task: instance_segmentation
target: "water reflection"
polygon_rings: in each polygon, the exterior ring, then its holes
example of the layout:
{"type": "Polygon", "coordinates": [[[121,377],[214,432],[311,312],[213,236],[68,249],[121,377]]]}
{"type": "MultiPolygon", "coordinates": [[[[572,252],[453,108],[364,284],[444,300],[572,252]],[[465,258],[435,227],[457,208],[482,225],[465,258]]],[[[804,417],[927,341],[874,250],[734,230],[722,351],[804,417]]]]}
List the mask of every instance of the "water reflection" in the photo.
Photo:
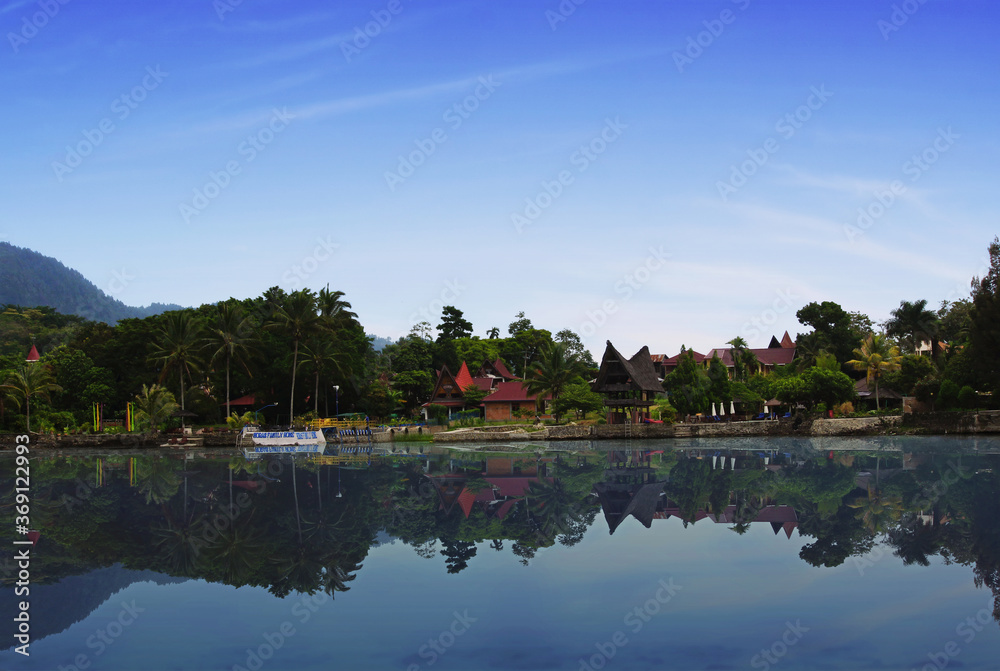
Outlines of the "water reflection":
{"type": "MultiPolygon", "coordinates": [[[[412,547],[417,558],[444,563],[448,573],[461,573],[484,551],[511,553],[527,566],[543,547],[578,545],[587,533],[615,533],[632,518],[655,534],[659,525],[713,526],[713,532],[743,534],[756,525],[769,526],[779,543],[798,535],[809,539],[798,556],[811,566],[834,567],[853,559],[863,571],[864,558],[880,543],[902,564],[927,566],[934,557],[971,567],[976,585],[1000,594],[1000,457],[995,449],[910,449],[916,442],[859,440],[855,441],[765,441],[621,445],[499,446],[454,451],[431,446],[383,448],[360,445],[329,456],[251,458],[218,453],[40,458],[32,462],[34,526],[41,532],[31,570],[34,584],[46,584],[112,567],[238,586],[260,586],[279,598],[297,592],[336,596],[349,590],[371,549],[392,538],[412,547]]],[[[94,608],[93,596],[61,604],[60,610],[79,621],[94,608]]],[[[3,547],[11,547],[14,512],[9,506],[2,510],[3,547]]],[[[13,500],[13,467],[3,464],[3,500],[13,500]]],[[[9,552],[1,560],[4,587],[11,587],[16,579],[9,552]]],[[[12,589],[3,590],[3,608],[11,607],[12,589]]]]}

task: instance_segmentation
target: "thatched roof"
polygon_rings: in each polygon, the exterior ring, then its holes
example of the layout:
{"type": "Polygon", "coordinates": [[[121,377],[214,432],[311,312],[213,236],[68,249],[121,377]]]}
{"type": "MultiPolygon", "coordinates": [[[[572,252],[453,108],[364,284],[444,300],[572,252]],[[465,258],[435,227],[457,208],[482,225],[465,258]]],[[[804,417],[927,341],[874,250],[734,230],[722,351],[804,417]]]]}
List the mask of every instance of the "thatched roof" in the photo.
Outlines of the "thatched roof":
{"type": "Polygon", "coordinates": [[[657,482],[649,484],[639,485],[633,489],[612,483],[600,482],[594,484],[594,490],[598,496],[609,527],[609,535],[613,533],[629,514],[634,517],[647,528],[650,528],[665,482],[657,482]]]}
{"type": "Polygon", "coordinates": [[[630,359],[625,359],[614,347],[609,340],[603,357],[598,375],[592,389],[597,392],[608,391],[622,391],[624,387],[637,391],[658,393],[663,391],[662,385],[657,375],[648,347],[644,346],[630,359]]]}

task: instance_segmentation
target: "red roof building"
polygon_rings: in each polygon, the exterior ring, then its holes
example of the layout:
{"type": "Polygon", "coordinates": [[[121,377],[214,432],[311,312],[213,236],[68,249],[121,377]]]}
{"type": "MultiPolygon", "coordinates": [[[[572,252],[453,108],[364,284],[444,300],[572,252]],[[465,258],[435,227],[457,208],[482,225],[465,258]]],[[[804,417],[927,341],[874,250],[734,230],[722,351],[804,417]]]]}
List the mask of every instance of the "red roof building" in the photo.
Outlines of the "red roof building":
{"type": "Polygon", "coordinates": [[[32,344],[30,351],[25,362],[32,363],[40,361],[40,355],[35,345],[32,344]]]}
{"type": "MultiPolygon", "coordinates": [[[[538,411],[536,409],[536,395],[527,393],[522,382],[518,380],[500,382],[492,394],[483,399],[483,406],[485,410],[485,417],[487,421],[504,421],[516,419],[516,415],[534,417],[538,411]]],[[[546,395],[543,400],[551,400],[551,395],[546,395]]],[[[549,418],[549,414],[543,414],[540,418],[549,418]]]]}

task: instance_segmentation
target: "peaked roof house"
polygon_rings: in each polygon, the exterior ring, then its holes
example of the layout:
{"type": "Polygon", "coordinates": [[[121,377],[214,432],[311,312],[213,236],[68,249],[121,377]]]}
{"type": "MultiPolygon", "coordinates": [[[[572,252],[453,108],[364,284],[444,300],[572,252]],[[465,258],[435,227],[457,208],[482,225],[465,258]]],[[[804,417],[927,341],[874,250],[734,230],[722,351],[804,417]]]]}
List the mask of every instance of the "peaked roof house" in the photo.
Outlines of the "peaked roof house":
{"type": "Polygon", "coordinates": [[[34,363],[40,361],[40,355],[36,347],[33,343],[29,352],[26,359],[26,363],[34,363]]]}
{"type": "MultiPolygon", "coordinates": [[[[765,374],[773,371],[775,367],[787,365],[796,357],[796,347],[789,334],[786,330],[780,341],[773,335],[767,348],[749,348],[749,351],[755,355],[759,363],[758,372],[765,374]]],[[[718,356],[727,369],[731,378],[735,377],[735,364],[732,353],[732,348],[713,348],[704,355],[690,349],[696,363],[708,364],[714,356],[718,356]]],[[[675,369],[679,363],[680,354],[670,357],[663,355],[652,355],[654,365],[662,378],[675,369]]]]}
{"type": "Polygon", "coordinates": [[[467,405],[464,399],[464,390],[470,386],[475,386],[490,394],[497,390],[500,385],[516,379],[507,368],[500,358],[493,362],[485,361],[479,368],[474,378],[465,360],[456,374],[452,374],[446,364],[439,370],[437,379],[429,400],[421,406],[426,420],[428,406],[432,404],[443,405],[449,409],[449,416],[463,409],[467,405]]]}
{"type": "MultiPolygon", "coordinates": [[[[482,404],[485,409],[485,420],[490,421],[502,421],[516,419],[517,415],[533,417],[538,414],[542,418],[549,418],[549,414],[541,414],[537,408],[537,395],[527,393],[521,380],[513,380],[500,383],[493,392],[483,400],[482,404]]],[[[551,400],[551,394],[544,396],[543,400],[551,400]]]]}
{"type": "Polygon", "coordinates": [[[591,385],[593,391],[602,395],[607,409],[607,423],[612,424],[636,423],[649,418],[649,409],[653,404],[656,396],[663,393],[662,383],[656,372],[648,347],[644,346],[630,359],[623,357],[608,340],[607,345],[596,380],[591,385]]]}

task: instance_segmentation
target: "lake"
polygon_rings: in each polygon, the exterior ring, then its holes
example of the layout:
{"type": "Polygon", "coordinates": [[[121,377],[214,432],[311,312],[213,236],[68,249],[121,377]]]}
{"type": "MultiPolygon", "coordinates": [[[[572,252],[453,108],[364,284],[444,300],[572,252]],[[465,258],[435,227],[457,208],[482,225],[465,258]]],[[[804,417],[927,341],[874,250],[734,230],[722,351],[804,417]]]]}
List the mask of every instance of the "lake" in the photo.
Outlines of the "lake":
{"type": "Polygon", "coordinates": [[[325,457],[268,455],[257,458],[223,451],[47,456],[40,450],[32,455],[30,497],[34,546],[16,545],[13,454],[0,456],[3,490],[0,612],[7,623],[0,668],[14,670],[499,669],[997,669],[1000,656],[1000,438],[893,437],[871,438],[689,440],[463,446],[459,451],[428,444],[348,445],[325,457]],[[17,653],[13,619],[23,599],[30,600],[30,658],[17,653]],[[14,552],[30,547],[30,595],[15,596],[17,569],[14,552]]]}

